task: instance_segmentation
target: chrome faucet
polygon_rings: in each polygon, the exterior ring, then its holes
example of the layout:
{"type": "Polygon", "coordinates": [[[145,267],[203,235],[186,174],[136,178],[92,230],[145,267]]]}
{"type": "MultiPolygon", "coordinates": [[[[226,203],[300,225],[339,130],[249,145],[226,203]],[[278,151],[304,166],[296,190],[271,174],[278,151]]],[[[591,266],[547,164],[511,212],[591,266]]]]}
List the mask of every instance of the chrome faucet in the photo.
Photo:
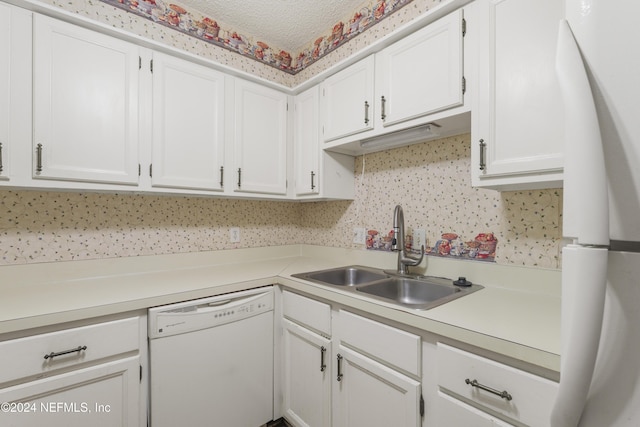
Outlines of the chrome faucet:
{"type": "Polygon", "coordinates": [[[408,275],[408,266],[417,266],[422,262],[424,255],[424,246],[421,247],[420,257],[416,258],[412,256],[406,251],[404,231],[404,216],[402,207],[400,205],[396,205],[394,212],[393,225],[394,236],[392,241],[391,250],[398,252],[397,273],[403,275],[408,275]]]}

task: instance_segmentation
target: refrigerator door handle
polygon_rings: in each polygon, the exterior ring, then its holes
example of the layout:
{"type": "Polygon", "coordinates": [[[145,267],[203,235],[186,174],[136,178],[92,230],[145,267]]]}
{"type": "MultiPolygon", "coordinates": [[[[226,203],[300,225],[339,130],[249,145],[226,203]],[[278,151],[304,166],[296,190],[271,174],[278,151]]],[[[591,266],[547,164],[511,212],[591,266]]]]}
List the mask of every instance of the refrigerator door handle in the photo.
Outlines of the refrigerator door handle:
{"type": "Polygon", "coordinates": [[[608,250],[604,248],[597,248],[568,245],[563,250],[562,285],[561,374],[558,394],[551,415],[551,427],[573,427],[577,426],[586,403],[596,361],[602,326],[607,276],[608,250]]]}
{"type": "Polygon", "coordinates": [[[578,244],[607,246],[609,242],[609,207],[607,179],[601,135],[595,104],[587,74],[579,49],[567,21],[562,19],[559,26],[556,65],[556,70],[564,104],[565,130],[563,228],[563,236],[575,239],[578,244]]]}

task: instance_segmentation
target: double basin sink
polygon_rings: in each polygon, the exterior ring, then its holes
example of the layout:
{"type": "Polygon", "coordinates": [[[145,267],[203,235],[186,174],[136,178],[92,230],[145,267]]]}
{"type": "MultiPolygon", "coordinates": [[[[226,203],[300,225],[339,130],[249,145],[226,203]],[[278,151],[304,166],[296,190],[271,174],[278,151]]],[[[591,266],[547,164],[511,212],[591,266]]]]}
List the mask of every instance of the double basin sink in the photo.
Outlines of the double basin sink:
{"type": "Polygon", "coordinates": [[[383,270],[360,266],[341,267],[292,275],[296,277],[313,282],[337,287],[372,297],[383,301],[418,310],[426,310],[469,294],[483,288],[479,285],[474,285],[462,278],[454,281],[444,278],[429,276],[411,276],[399,275],[383,270]]]}

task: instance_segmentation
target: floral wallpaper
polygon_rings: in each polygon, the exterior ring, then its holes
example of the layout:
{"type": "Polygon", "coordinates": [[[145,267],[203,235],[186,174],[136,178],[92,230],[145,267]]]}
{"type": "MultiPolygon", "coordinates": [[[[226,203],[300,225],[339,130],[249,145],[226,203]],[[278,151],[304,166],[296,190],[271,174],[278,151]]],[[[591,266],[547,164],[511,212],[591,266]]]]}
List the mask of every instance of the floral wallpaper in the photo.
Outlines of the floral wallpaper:
{"type": "Polygon", "coordinates": [[[178,4],[165,2],[164,0],[100,0],[100,1],[138,15],[164,26],[253,59],[291,74],[295,74],[354,37],[376,24],[413,0],[377,0],[372,4],[368,2],[350,16],[336,23],[329,32],[316,38],[312,45],[308,46],[300,52],[288,52],[259,40],[243,35],[245,29],[231,28],[213,17],[201,16],[194,11],[190,11],[178,4]]]}
{"type": "Polygon", "coordinates": [[[505,192],[473,188],[470,184],[470,136],[468,134],[356,157],[356,196],[354,201],[294,203],[287,202],[159,196],[0,190],[0,265],[162,254],[250,247],[260,247],[300,243],[365,250],[365,246],[352,243],[353,227],[359,227],[388,233],[392,226],[393,210],[396,204],[403,205],[407,235],[417,228],[426,230],[427,244],[435,246],[445,233],[456,233],[463,242],[475,241],[481,233],[491,233],[498,243],[493,257],[496,263],[560,269],[562,195],[560,190],[505,192]],[[241,243],[229,243],[229,227],[241,228],[241,243]]]}
{"type": "Polygon", "coordinates": [[[560,269],[562,191],[557,189],[502,192],[471,187],[470,135],[466,134],[356,157],[356,199],[352,202],[329,202],[306,203],[302,205],[300,224],[307,243],[342,247],[365,248],[352,242],[353,227],[377,230],[380,235],[388,235],[392,229],[393,211],[396,204],[403,205],[406,234],[410,236],[415,229],[425,229],[428,255],[436,256],[451,256],[460,259],[469,259],[469,252],[460,256],[440,253],[438,249],[444,240],[461,242],[468,247],[478,245],[477,249],[485,251],[487,258],[472,258],[506,264],[560,269]]]}

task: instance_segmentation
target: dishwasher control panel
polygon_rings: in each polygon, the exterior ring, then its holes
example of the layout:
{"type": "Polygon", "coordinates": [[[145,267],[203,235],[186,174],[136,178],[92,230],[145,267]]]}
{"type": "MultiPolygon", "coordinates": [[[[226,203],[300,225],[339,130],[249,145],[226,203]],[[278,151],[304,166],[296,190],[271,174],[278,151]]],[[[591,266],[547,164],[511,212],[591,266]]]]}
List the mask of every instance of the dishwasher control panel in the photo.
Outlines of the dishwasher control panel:
{"type": "Polygon", "coordinates": [[[209,328],[237,321],[273,310],[274,302],[274,296],[273,287],[260,288],[244,291],[164,306],[149,309],[148,316],[149,327],[148,332],[150,340],[187,332],[209,328]]]}

